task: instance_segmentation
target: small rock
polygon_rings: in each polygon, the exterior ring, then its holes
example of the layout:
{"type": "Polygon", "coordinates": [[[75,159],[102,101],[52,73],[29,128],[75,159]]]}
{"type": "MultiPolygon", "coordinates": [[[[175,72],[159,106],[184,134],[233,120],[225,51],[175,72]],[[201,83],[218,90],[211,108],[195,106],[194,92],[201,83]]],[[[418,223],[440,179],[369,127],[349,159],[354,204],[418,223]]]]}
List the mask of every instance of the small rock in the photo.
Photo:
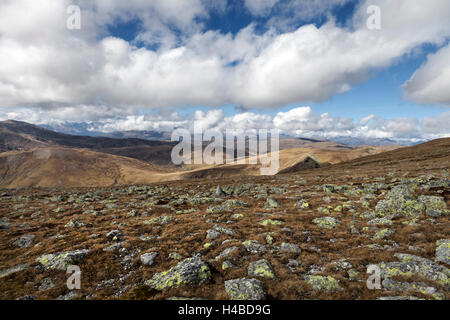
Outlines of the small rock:
{"type": "Polygon", "coordinates": [[[436,261],[446,263],[444,264],[450,265],[450,240],[446,239],[442,240],[440,240],[436,242],[436,247],[437,245],[436,252],[436,261]]]}
{"type": "Polygon", "coordinates": [[[21,237],[15,241],[14,242],[15,245],[21,248],[25,248],[29,247],[32,243],[35,237],[36,236],[31,234],[29,235],[25,235],[21,237]]]}
{"type": "Polygon", "coordinates": [[[155,259],[158,255],[158,253],[154,252],[149,252],[151,253],[146,253],[141,255],[140,259],[143,264],[146,265],[150,266],[154,264],[154,261],[155,259]]]}
{"type": "Polygon", "coordinates": [[[279,248],[280,250],[281,251],[291,253],[300,254],[301,252],[301,250],[297,245],[288,243],[282,243],[279,248]]]}
{"type": "Polygon", "coordinates": [[[265,207],[272,208],[276,208],[280,206],[278,202],[275,199],[271,198],[267,198],[265,205],[265,207]]]}
{"type": "Polygon", "coordinates": [[[275,276],[274,270],[270,262],[265,259],[262,259],[255,262],[250,263],[249,267],[248,268],[248,275],[254,277],[265,277],[273,279],[275,276]]]}
{"type": "Polygon", "coordinates": [[[27,265],[23,264],[4,270],[0,271],[0,279],[8,276],[15,273],[23,271],[27,269],[27,265]]]}
{"type": "Polygon", "coordinates": [[[244,241],[243,244],[247,251],[252,253],[259,254],[266,252],[266,250],[265,246],[261,245],[258,241],[254,240],[246,240],[248,241],[244,241]]]}

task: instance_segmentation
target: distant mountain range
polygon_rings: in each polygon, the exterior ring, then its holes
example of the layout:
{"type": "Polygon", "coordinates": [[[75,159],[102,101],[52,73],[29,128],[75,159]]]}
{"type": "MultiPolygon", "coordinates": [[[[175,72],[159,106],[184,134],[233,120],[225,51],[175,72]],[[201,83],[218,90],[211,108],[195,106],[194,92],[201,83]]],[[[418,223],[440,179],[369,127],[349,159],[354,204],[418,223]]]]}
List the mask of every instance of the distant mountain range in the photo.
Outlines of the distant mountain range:
{"type": "MultiPolygon", "coordinates": [[[[159,136],[160,140],[139,139],[134,137],[151,137],[152,133],[143,134],[139,131],[112,134],[113,138],[64,134],[23,122],[9,120],[0,122],[0,187],[14,188],[19,187],[83,187],[146,183],[190,179],[207,179],[260,175],[260,164],[198,164],[174,165],[171,159],[172,148],[178,143],[165,140],[163,136],[159,136]]],[[[291,173],[339,163],[376,154],[397,148],[399,146],[366,147],[348,146],[337,142],[308,139],[293,138],[282,136],[280,140],[279,169],[281,173],[291,173]]]]}
{"type": "MultiPolygon", "coordinates": [[[[92,130],[92,126],[88,123],[82,122],[69,122],[51,125],[41,125],[41,127],[50,130],[65,134],[86,136],[99,137],[106,137],[120,139],[132,138],[157,141],[167,140],[171,140],[171,132],[163,132],[143,130],[120,131],[110,132],[104,132],[92,130]]],[[[339,136],[332,139],[332,141],[320,138],[314,138],[296,137],[288,135],[281,135],[279,139],[297,139],[306,142],[308,141],[313,143],[324,142],[334,142],[349,146],[392,146],[396,145],[401,146],[410,146],[426,142],[426,140],[414,142],[384,138],[364,138],[343,136],[339,136]]]]}
{"type": "Polygon", "coordinates": [[[117,139],[106,137],[83,136],[79,135],[71,135],[57,132],[24,122],[9,120],[0,122],[0,152],[29,150],[35,148],[61,147],[89,149],[93,151],[105,153],[113,155],[123,156],[159,165],[171,165],[171,151],[175,143],[168,141],[161,141],[133,138],[117,139]]]}

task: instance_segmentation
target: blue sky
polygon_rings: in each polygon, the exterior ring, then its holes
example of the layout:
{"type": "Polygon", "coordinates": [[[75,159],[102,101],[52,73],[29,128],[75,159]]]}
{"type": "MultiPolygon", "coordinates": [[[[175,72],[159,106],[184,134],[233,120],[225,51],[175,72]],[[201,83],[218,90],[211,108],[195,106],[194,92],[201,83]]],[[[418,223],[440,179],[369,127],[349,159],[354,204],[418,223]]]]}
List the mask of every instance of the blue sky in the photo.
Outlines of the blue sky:
{"type": "Polygon", "coordinates": [[[450,81],[450,3],[445,0],[399,0],[394,2],[383,0],[180,0],[129,1],[107,0],[100,2],[84,0],[62,0],[56,4],[50,0],[43,0],[38,3],[26,0],[0,2],[0,119],[17,119],[39,124],[56,125],[82,123],[96,131],[135,130],[170,131],[179,126],[192,127],[193,121],[201,121],[206,127],[224,129],[228,126],[242,129],[275,127],[297,136],[329,138],[347,136],[415,141],[450,136],[450,92],[448,88],[450,81]],[[69,30],[67,26],[69,4],[80,7],[80,27],[69,30]],[[379,28],[371,29],[366,22],[373,18],[379,22],[379,28]],[[27,17],[23,16],[23,7],[27,7],[27,17]],[[374,16],[370,8],[379,10],[374,16]]]}
{"type": "MultiPolygon", "coordinates": [[[[420,121],[424,116],[436,116],[442,113],[445,109],[437,104],[420,105],[405,99],[401,87],[414,73],[421,66],[426,63],[428,55],[437,52],[439,47],[425,43],[412,54],[406,54],[391,66],[372,71],[369,76],[369,80],[355,86],[348,92],[336,95],[328,101],[321,103],[307,103],[317,113],[329,113],[334,116],[348,117],[356,120],[374,114],[381,115],[386,118],[413,117],[420,121]]],[[[267,24],[271,17],[280,13],[280,9],[275,6],[271,15],[255,18],[245,6],[244,1],[234,1],[227,11],[212,10],[207,18],[198,20],[204,24],[204,30],[214,30],[224,34],[230,33],[234,35],[251,24],[256,24],[258,30],[261,34],[269,28],[267,24]]],[[[337,25],[346,26],[353,17],[358,0],[352,0],[340,5],[333,6],[330,12],[322,13],[307,19],[294,19],[293,29],[299,28],[305,25],[313,24],[319,27],[326,23],[331,15],[336,21],[337,25]]],[[[117,37],[132,42],[143,29],[141,22],[136,19],[131,21],[117,23],[109,26],[108,30],[111,36],[117,37]]],[[[285,112],[299,105],[294,103],[262,111],[266,114],[273,115],[279,112],[285,112]]],[[[176,109],[180,114],[185,115],[197,110],[208,110],[208,106],[198,106],[188,107],[184,106],[176,109]]],[[[240,111],[232,104],[228,104],[221,107],[226,115],[230,116],[240,111]]],[[[139,47],[144,47],[155,50],[159,47],[147,46],[138,40],[135,44],[139,47]]],[[[257,108],[249,110],[253,112],[258,112],[257,108]]],[[[278,5],[289,1],[279,1],[278,5]]],[[[302,106],[305,102],[299,102],[302,106]]]]}

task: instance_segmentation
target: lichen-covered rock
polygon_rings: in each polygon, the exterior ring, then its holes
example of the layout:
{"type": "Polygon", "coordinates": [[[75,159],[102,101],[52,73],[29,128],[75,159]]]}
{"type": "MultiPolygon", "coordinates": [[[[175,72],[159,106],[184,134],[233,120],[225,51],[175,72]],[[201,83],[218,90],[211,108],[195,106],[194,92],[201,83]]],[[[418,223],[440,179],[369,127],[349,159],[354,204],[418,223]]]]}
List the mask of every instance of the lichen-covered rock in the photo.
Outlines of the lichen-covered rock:
{"type": "Polygon", "coordinates": [[[427,209],[432,209],[439,210],[446,209],[447,207],[446,203],[444,198],[439,196],[420,196],[418,200],[425,204],[427,209]]]}
{"type": "Polygon", "coordinates": [[[393,225],[393,221],[391,219],[383,218],[376,218],[367,222],[368,225],[393,225]]]}
{"type": "Polygon", "coordinates": [[[11,224],[10,220],[6,217],[4,217],[0,219],[0,230],[6,230],[10,228],[12,224],[11,224]]]}
{"type": "Polygon", "coordinates": [[[387,228],[385,229],[383,229],[376,232],[372,239],[375,240],[385,239],[386,238],[394,234],[395,232],[394,230],[387,228]]]}
{"type": "Polygon", "coordinates": [[[248,268],[248,275],[254,277],[265,277],[273,279],[275,276],[274,270],[270,262],[265,259],[262,259],[255,262],[250,263],[250,264],[248,268]]]}
{"type": "Polygon", "coordinates": [[[0,279],[8,276],[15,273],[23,271],[27,269],[27,265],[23,264],[4,270],[0,271],[0,279]]]}
{"type": "Polygon", "coordinates": [[[154,264],[154,261],[155,259],[158,255],[158,253],[154,252],[149,252],[151,253],[146,253],[141,255],[140,259],[143,264],[146,265],[150,266],[154,264]]]}
{"type": "Polygon", "coordinates": [[[239,248],[235,246],[231,247],[230,247],[221,252],[218,256],[215,257],[216,262],[217,261],[224,258],[228,257],[231,253],[236,252],[240,249],[239,248]]]}
{"type": "Polygon", "coordinates": [[[171,252],[170,254],[169,252],[168,258],[170,259],[177,260],[181,260],[182,258],[182,257],[179,253],[175,252],[171,252]]]}
{"type": "Polygon", "coordinates": [[[278,202],[275,199],[271,198],[267,198],[265,205],[265,207],[272,208],[276,208],[280,206],[278,202]]]}
{"type": "Polygon", "coordinates": [[[161,216],[144,221],[144,224],[157,224],[164,225],[169,223],[174,219],[170,216],[166,216],[165,215],[161,216]]]}
{"type": "Polygon", "coordinates": [[[56,286],[51,278],[44,278],[41,282],[41,283],[38,289],[41,291],[44,291],[52,288],[56,286]]]}
{"type": "Polygon", "coordinates": [[[295,205],[295,207],[303,209],[308,209],[310,206],[308,202],[302,199],[298,201],[295,205]]]}
{"type": "Polygon", "coordinates": [[[380,263],[378,266],[381,271],[381,277],[384,279],[390,279],[395,276],[403,276],[407,277],[418,276],[436,282],[450,290],[450,270],[428,259],[410,254],[395,254],[395,258],[399,259],[399,262],[380,263]]]}
{"type": "Polygon", "coordinates": [[[305,276],[305,281],[312,286],[313,290],[318,291],[326,291],[333,292],[342,290],[338,280],[330,276],[326,276],[308,275],[309,276],[305,276]]]}
{"type": "Polygon", "coordinates": [[[232,268],[236,267],[235,266],[231,261],[227,260],[225,260],[224,262],[223,260],[222,266],[222,270],[226,270],[232,268]]]}
{"type": "Polygon", "coordinates": [[[441,300],[445,299],[445,294],[438,292],[436,288],[429,286],[422,282],[405,282],[397,281],[389,279],[385,279],[382,283],[383,287],[388,290],[392,291],[407,292],[415,292],[420,293],[431,296],[437,300],[441,300]]]}
{"type": "Polygon", "coordinates": [[[437,245],[436,252],[436,261],[446,263],[444,264],[450,265],[450,240],[446,239],[442,240],[440,240],[436,242],[436,247],[437,245]]]}
{"type": "Polygon", "coordinates": [[[14,242],[15,245],[21,248],[25,248],[29,247],[32,243],[35,237],[36,236],[31,234],[29,235],[25,235],[21,237],[15,241],[14,242]]]}
{"type": "Polygon", "coordinates": [[[79,250],[61,253],[49,254],[43,255],[35,260],[42,265],[46,269],[53,269],[65,271],[69,265],[73,265],[77,263],[89,253],[89,250],[85,249],[83,250],[79,250]]]}
{"type": "Polygon", "coordinates": [[[380,200],[376,205],[375,209],[379,216],[398,216],[411,217],[415,218],[420,216],[426,209],[426,200],[417,200],[414,196],[413,187],[406,185],[401,185],[393,188],[386,196],[384,200],[380,200]]]}
{"type": "Polygon", "coordinates": [[[84,223],[81,222],[73,219],[69,221],[65,226],[65,228],[80,228],[84,226],[84,223]]]}
{"type": "Polygon", "coordinates": [[[426,208],[426,212],[428,216],[433,217],[437,217],[446,216],[450,215],[450,210],[447,210],[447,206],[444,198],[443,197],[435,196],[420,196],[418,200],[425,204],[426,208]]]}
{"type": "Polygon", "coordinates": [[[157,290],[162,290],[170,288],[175,288],[188,285],[199,285],[207,283],[211,280],[211,274],[209,266],[204,262],[199,254],[198,254],[193,257],[182,261],[172,268],[167,271],[155,274],[151,279],[146,281],[145,284],[157,290]]]}
{"type": "Polygon", "coordinates": [[[313,220],[313,224],[314,223],[319,227],[328,229],[332,229],[338,227],[340,223],[339,222],[338,220],[332,217],[323,217],[321,218],[317,218],[313,220]]]}
{"type": "Polygon", "coordinates": [[[260,221],[260,225],[265,226],[280,226],[284,224],[284,222],[283,221],[268,219],[260,221]]]}
{"type": "Polygon", "coordinates": [[[215,225],[213,228],[207,231],[207,239],[213,240],[219,237],[223,234],[230,235],[234,235],[234,231],[231,229],[223,227],[219,225],[215,225]]]}
{"type": "Polygon", "coordinates": [[[216,214],[224,212],[232,212],[234,207],[249,207],[249,204],[243,201],[236,200],[234,199],[230,199],[219,205],[213,206],[208,207],[206,211],[207,213],[212,214],[216,214]]]}
{"type": "Polygon", "coordinates": [[[123,236],[120,230],[112,230],[107,233],[106,236],[107,237],[109,241],[119,242],[122,238],[123,236]]]}
{"type": "Polygon", "coordinates": [[[265,252],[266,252],[266,250],[265,246],[260,244],[258,241],[254,240],[247,240],[242,243],[248,252],[254,253],[257,254],[261,254],[265,252]]]}
{"type": "Polygon", "coordinates": [[[350,280],[356,280],[359,274],[359,272],[355,269],[351,269],[347,271],[347,274],[350,280]]]}
{"type": "Polygon", "coordinates": [[[297,245],[289,243],[282,243],[279,248],[280,251],[285,252],[297,254],[300,254],[301,252],[301,250],[297,245]]]}
{"type": "Polygon", "coordinates": [[[244,278],[240,279],[229,280],[225,282],[225,290],[231,300],[264,300],[266,295],[263,284],[261,281],[254,279],[248,279],[244,278]]]}

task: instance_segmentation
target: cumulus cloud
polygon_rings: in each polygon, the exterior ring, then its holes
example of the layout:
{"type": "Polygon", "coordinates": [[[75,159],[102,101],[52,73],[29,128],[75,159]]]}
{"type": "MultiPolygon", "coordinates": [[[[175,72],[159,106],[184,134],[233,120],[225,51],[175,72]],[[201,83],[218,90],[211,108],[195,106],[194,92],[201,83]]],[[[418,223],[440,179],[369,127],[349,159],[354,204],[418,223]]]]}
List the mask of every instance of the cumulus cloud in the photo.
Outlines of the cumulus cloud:
{"type": "Polygon", "coordinates": [[[413,75],[411,79],[407,81],[403,87],[406,97],[418,103],[425,104],[440,104],[450,106],[450,44],[440,50],[435,54],[429,56],[427,62],[413,75]]]}
{"type": "Polygon", "coordinates": [[[12,108],[0,110],[0,120],[13,119],[37,124],[76,129],[80,124],[89,131],[102,132],[129,131],[137,130],[163,132],[171,132],[178,128],[185,128],[194,133],[194,125],[200,125],[203,131],[211,129],[223,132],[227,130],[233,132],[252,131],[262,129],[278,129],[283,134],[290,136],[332,140],[339,137],[349,137],[367,139],[390,139],[408,142],[414,142],[422,140],[450,136],[450,112],[446,112],[434,117],[426,117],[420,122],[414,118],[407,118],[385,119],[378,116],[372,115],[356,120],[344,117],[333,116],[328,113],[317,114],[310,106],[297,107],[285,112],[279,112],[272,115],[253,112],[241,112],[228,116],[220,109],[194,111],[181,115],[177,112],[162,112],[137,115],[131,115],[120,108],[116,109],[107,107],[93,108],[89,106],[79,106],[60,109],[46,109],[12,108]]]}
{"type": "Polygon", "coordinates": [[[434,117],[425,117],[422,124],[423,130],[425,134],[432,138],[442,137],[447,136],[445,137],[450,137],[450,112],[446,112],[434,117]]]}
{"type": "MultiPolygon", "coordinates": [[[[310,24],[285,32],[272,27],[261,35],[252,24],[235,35],[205,30],[200,20],[208,15],[213,5],[208,0],[160,0],[150,1],[136,0],[62,1],[5,0],[0,3],[0,107],[37,107],[47,110],[57,110],[69,117],[75,108],[87,117],[108,117],[88,108],[107,109],[116,115],[133,114],[139,109],[158,109],[186,106],[201,106],[218,107],[231,103],[246,109],[278,107],[293,103],[320,102],[351,89],[353,85],[366,80],[369,71],[388,66],[424,42],[441,45],[450,34],[450,2],[446,0],[431,0],[426,3],[418,0],[373,0],[361,2],[349,27],[339,27],[331,19],[320,27],[310,24]],[[118,23],[138,20],[142,27],[136,40],[129,42],[108,35],[107,28],[118,23]],[[82,31],[66,30],[66,7],[73,3],[82,5],[82,31]],[[375,31],[366,29],[366,7],[375,4],[382,8],[382,29],[375,31]],[[140,40],[148,45],[141,47],[137,45],[140,40]]],[[[410,98],[428,102],[432,98],[441,103],[448,102],[448,92],[443,84],[448,83],[448,49],[442,49],[404,86],[410,98]]],[[[316,115],[299,110],[298,130],[307,131],[327,130],[342,132],[354,129],[348,119],[335,119],[327,115],[316,115]]],[[[303,5],[316,13],[346,2],[342,0],[329,1],[317,1],[290,1],[290,5],[303,5]]],[[[262,8],[280,5],[273,0],[247,1],[247,5],[262,8]]],[[[392,125],[384,124],[387,130],[399,131],[392,125]]],[[[224,1],[213,10],[225,10],[224,1]]],[[[284,123],[282,114],[276,120],[284,123]]],[[[240,121],[252,121],[244,117],[240,121]]]]}

